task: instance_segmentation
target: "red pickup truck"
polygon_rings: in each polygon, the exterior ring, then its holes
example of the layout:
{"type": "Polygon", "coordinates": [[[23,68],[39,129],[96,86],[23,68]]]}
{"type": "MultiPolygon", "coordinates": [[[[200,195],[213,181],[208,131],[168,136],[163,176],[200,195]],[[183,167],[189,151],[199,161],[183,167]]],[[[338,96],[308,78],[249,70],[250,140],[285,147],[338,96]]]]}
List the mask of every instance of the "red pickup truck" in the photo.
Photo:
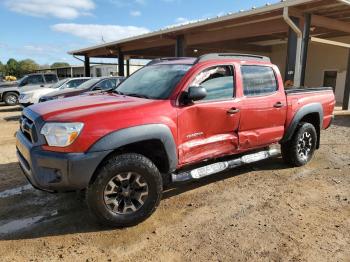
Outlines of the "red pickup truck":
{"type": "Polygon", "coordinates": [[[129,77],[113,92],[86,95],[38,104],[25,109],[20,120],[20,129],[17,133],[17,153],[20,165],[25,175],[34,187],[51,192],[59,192],[85,189],[88,206],[97,219],[106,224],[119,227],[134,225],[144,220],[154,212],[161,199],[163,187],[171,183],[197,179],[234,167],[268,158],[279,153],[276,149],[271,149],[271,145],[280,143],[282,156],[286,163],[292,166],[302,166],[310,161],[315,151],[320,145],[320,131],[330,126],[335,103],[334,95],[331,88],[294,89],[284,90],[283,82],[278,68],[265,57],[250,55],[220,54],[209,54],[198,58],[172,58],[155,60],[129,77]]]}

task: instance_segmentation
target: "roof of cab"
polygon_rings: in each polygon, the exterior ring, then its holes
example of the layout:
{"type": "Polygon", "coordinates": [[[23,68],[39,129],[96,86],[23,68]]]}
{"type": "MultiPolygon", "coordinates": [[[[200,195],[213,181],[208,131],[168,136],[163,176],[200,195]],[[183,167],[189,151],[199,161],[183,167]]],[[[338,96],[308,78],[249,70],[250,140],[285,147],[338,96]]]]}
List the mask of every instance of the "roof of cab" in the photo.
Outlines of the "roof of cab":
{"type": "Polygon", "coordinates": [[[211,53],[198,57],[200,58],[188,57],[177,57],[161,58],[155,59],[151,61],[146,65],[148,66],[158,64],[165,65],[178,64],[193,65],[202,62],[210,61],[215,60],[227,60],[248,61],[252,61],[262,63],[271,63],[270,57],[248,54],[226,53],[211,53]]]}

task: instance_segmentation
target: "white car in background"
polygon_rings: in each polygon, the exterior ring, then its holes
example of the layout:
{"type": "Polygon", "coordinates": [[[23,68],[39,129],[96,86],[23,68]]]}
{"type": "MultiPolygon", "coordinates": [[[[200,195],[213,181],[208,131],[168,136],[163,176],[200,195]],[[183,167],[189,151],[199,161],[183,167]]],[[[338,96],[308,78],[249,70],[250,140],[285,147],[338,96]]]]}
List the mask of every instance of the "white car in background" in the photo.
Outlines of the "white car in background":
{"type": "Polygon", "coordinates": [[[72,88],[76,88],[80,85],[91,78],[87,77],[82,77],[80,78],[68,78],[61,80],[54,84],[49,87],[46,87],[38,89],[28,91],[24,92],[21,92],[19,96],[19,102],[22,106],[26,107],[30,105],[38,103],[40,98],[41,97],[50,93],[61,89],[72,88]]]}

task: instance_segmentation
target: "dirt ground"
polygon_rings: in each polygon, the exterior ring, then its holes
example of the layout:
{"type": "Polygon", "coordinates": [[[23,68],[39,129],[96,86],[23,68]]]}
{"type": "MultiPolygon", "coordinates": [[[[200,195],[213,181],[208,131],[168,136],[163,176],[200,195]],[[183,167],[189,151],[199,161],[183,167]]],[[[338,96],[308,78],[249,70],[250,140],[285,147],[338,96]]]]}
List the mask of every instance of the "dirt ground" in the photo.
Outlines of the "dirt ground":
{"type": "Polygon", "coordinates": [[[350,116],[338,116],[330,129],[322,133],[321,148],[308,166],[300,168],[288,168],[279,157],[247,166],[195,182],[169,189],[164,194],[164,198],[155,214],[145,222],[135,227],[117,230],[100,227],[90,218],[84,202],[78,194],[74,193],[54,195],[34,190],[25,180],[16,162],[14,134],[18,127],[20,108],[0,106],[0,261],[7,261],[261,261],[350,261],[350,116]]]}

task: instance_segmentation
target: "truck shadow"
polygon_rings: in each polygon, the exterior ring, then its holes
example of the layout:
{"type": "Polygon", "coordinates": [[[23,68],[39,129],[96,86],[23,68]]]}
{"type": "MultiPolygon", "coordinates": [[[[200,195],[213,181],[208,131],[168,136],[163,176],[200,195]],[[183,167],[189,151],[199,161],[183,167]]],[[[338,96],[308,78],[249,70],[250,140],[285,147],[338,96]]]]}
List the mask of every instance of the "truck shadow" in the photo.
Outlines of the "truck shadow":
{"type": "Polygon", "coordinates": [[[22,108],[18,106],[12,107],[14,106],[7,106],[3,104],[1,105],[0,103],[0,112],[15,112],[19,111],[18,112],[22,111],[22,108]]]}
{"type": "Polygon", "coordinates": [[[15,122],[20,121],[18,120],[22,117],[19,115],[18,116],[14,116],[4,117],[3,119],[8,122],[11,121],[17,121],[15,122]]]}
{"type": "Polygon", "coordinates": [[[171,185],[164,190],[163,195],[163,199],[171,198],[175,196],[207,185],[213,183],[248,173],[253,171],[280,170],[289,168],[283,161],[281,157],[279,158],[272,158],[267,160],[252,164],[239,167],[232,169],[203,178],[199,180],[191,181],[175,185],[171,185]]]}
{"type": "MultiPolygon", "coordinates": [[[[97,224],[90,215],[87,206],[81,193],[52,194],[33,189],[29,184],[18,183],[15,179],[14,183],[9,183],[7,188],[1,187],[0,196],[0,240],[8,240],[31,239],[50,236],[56,236],[68,234],[108,231],[113,229],[97,224]]],[[[163,199],[168,199],[203,186],[240,175],[257,170],[278,170],[286,168],[281,159],[277,158],[258,163],[254,165],[249,165],[207,177],[197,181],[179,185],[173,185],[164,190],[163,199]]],[[[0,165],[0,178],[5,178],[9,176],[23,176],[17,165],[11,164],[0,165]]],[[[17,181],[21,181],[20,177],[17,181]]]]}
{"type": "Polygon", "coordinates": [[[343,127],[350,127],[350,115],[339,115],[337,116],[336,116],[334,120],[333,125],[343,127]]]}

